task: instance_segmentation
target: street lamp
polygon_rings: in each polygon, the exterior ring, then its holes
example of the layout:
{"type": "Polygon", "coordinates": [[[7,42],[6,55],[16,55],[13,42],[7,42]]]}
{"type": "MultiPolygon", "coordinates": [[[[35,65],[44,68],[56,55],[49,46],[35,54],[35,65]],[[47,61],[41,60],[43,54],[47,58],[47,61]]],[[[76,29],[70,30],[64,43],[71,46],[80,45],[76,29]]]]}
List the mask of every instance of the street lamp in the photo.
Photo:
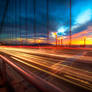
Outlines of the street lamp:
{"type": "Polygon", "coordinates": [[[63,46],[63,37],[61,35],[60,39],[61,47],[63,46]]]}
{"type": "Polygon", "coordinates": [[[41,40],[39,38],[38,43],[38,44],[40,48],[40,44],[41,40]]]}
{"type": "Polygon", "coordinates": [[[65,34],[66,28],[64,27],[60,27],[62,28],[58,29],[58,31],[57,35],[60,36],[60,44],[62,48],[63,35],[65,34]]]}
{"type": "Polygon", "coordinates": [[[54,32],[51,34],[55,37],[56,41],[56,48],[57,46],[57,32],[54,32]]]}
{"type": "Polygon", "coordinates": [[[58,32],[52,32],[52,36],[56,38],[56,47],[58,44],[57,45],[58,41],[57,37],[59,36],[60,38],[60,43],[62,47],[62,40],[63,40],[62,36],[65,35],[65,32],[67,28],[63,27],[60,27],[58,30],[58,32]]]}
{"type": "Polygon", "coordinates": [[[86,37],[84,37],[84,48],[86,45],[86,37]]]}

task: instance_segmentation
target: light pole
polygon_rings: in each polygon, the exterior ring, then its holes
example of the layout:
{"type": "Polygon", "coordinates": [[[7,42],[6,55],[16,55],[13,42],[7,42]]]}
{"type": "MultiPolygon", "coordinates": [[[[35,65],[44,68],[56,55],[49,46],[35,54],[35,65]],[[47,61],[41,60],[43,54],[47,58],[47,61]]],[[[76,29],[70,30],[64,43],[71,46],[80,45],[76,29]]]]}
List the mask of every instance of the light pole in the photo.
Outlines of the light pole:
{"type": "Polygon", "coordinates": [[[86,47],[86,37],[84,37],[84,47],[86,47]]]}
{"type": "Polygon", "coordinates": [[[33,29],[34,33],[34,43],[36,43],[36,0],[32,0],[34,1],[33,4],[34,17],[33,29]]]}
{"type": "Polygon", "coordinates": [[[40,48],[40,44],[41,40],[39,38],[38,43],[38,44],[40,48]]]}
{"type": "Polygon", "coordinates": [[[57,40],[58,42],[57,36],[57,32],[53,32],[53,35],[55,36],[56,44],[56,48],[57,46],[57,40]]]}
{"type": "Polygon", "coordinates": [[[60,39],[61,43],[61,48],[63,45],[63,39],[62,35],[60,39]]]}
{"type": "Polygon", "coordinates": [[[71,46],[72,40],[71,34],[72,36],[71,27],[71,0],[70,1],[70,29],[69,40],[70,38],[69,46],[71,46]]]}
{"type": "Polygon", "coordinates": [[[47,22],[46,26],[47,34],[47,43],[49,43],[49,17],[48,13],[49,9],[49,5],[48,4],[49,4],[49,0],[47,0],[47,4],[46,3],[47,11],[47,16],[46,14],[47,18],[47,22]]]}
{"type": "Polygon", "coordinates": [[[56,36],[56,48],[57,46],[57,40],[58,42],[57,37],[57,32],[55,36],[56,36]]]}

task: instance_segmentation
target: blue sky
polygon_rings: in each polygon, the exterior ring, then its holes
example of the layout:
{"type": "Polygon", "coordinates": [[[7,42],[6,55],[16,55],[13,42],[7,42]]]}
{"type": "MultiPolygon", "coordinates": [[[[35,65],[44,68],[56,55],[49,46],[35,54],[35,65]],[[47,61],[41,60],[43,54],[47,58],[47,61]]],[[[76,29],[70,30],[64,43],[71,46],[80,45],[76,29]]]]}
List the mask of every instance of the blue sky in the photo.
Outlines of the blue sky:
{"type": "MultiPolygon", "coordinates": [[[[14,34],[11,36],[15,37],[19,37],[19,34],[29,34],[31,35],[27,37],[32,37],[34,32],[33,31],[34,16],[33,9],[33,0],[10,0],[8,9],[7,14],[5,19],[5,23],[1,34],[3,38],[8,38],[11,33],[14,34]]],[[[63,35],[69,35],[69,30],[70,12],[70,4],[69,2],[70,0],[47,0],[49,1],[48,5],[49,11],[48,9],[49,19],[49,31],[52,32],[57,32],[58,30],[62,32],[62,27],[63,29],[63,35]]],[[[72,1],[72,17],[71,15],[72,23],[72,34],[74,34],[84,30],[88,28],[87,27],[92,25],[92,0],[71,0],[72,1]]],[[[37,34],[42,33],[45,37],[47,33],[46,26],[47,21],[46,18],[46,12],[47,14],[46,5],[46,0],[36,0],[36,30],[37,34]]],[[[0,19],[2,19],[2,17],[5,5],[6,0],[0,0],[0,12],[1,10],[0,17],[1,17],[0,19]]]]}

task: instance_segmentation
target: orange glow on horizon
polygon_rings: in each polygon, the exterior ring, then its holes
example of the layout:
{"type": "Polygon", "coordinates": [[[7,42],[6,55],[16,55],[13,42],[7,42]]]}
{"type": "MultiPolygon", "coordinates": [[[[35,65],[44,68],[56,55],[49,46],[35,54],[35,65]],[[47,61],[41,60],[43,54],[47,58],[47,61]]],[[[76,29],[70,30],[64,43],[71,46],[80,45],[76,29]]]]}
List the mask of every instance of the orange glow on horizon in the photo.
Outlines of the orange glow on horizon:
{"type": "MultiPolygon", "coordinates": [[[[72,36],[71,45],[85,45],[83,44],[88,45],[92,45],[92,27],[90,26],[89,25],[88,29],[84,30],[85,31],[79,32],[77,33],[72,35],[71,38],[72,36]]],[[[60,45],[61,45],[61,38],[62,40],[62,44],[65,45],[69,45],[69,36],[64,36],[58,37],[56,32],[53,32],[53,35],[56,36],[57,36],[57,44],[60,45]]],[[[21,42],[26,42],[30,44],[33,44],[34,42],[34,38],[26,38],[28,39],[24,38],[15,38],[11,39],[7,39],[7,41],[11,41],[14,42],[12,41],[16,42],[15,41],[20,43],[21,42]]],[[[47,40],[46,39],[48,38],[44,37],[40,37],[36,38],[36,43],[47,43],[47,40]]],[[[56,45],[56,37],[49,39],[49,43],[52,44],[56,45]]]]}

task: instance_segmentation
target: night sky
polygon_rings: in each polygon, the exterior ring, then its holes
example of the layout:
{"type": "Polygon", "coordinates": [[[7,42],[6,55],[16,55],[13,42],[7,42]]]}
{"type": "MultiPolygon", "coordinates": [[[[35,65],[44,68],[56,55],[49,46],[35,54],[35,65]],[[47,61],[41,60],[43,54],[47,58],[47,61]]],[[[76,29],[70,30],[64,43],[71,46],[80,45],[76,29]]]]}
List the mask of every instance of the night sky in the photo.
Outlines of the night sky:
{"type": "MultiPolygon", "coordinates": [[[[11,35],[12,37],[13,38],[30,38],[34,37],[34,32],[33,28],[34,20],[34,6],[33,1],[35,0],[8,0],[8,8],[6,16],[4,22],[3,28],[1,32],[0,33],[0,38],[6,39],[7,38],[8,40],[11,35]]],[[[69,35],[70,17],[70,0],[48,0],[48,30],[51,32],[59,32],[61,31],[63,36],[65,36],[69,35]]],[[[72,30],[72,34],[74,34],[82,31],[87,29],[88,27],[92,25],[92,0],[71,0],[71,16],[72,30]]],[[[46,30],[47,24],[47,0],[36,0],[35,5],[36,6],[35,13],[35,17],[36,33],[37,37],[47,37],[47,28],[46,30]]],[[[1,22],[4,11],[6,0],[0,0],[0,22],[1,22]]]]}

